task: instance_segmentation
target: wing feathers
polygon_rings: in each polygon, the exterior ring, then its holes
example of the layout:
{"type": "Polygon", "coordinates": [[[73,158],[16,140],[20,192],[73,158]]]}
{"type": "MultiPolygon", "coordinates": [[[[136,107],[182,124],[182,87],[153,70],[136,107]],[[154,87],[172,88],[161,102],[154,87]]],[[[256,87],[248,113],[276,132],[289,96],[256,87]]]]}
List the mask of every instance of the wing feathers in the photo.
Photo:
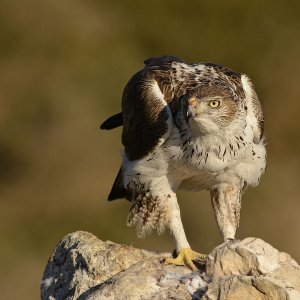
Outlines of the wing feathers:
{"type": "Polygon", "coordinates": [[[122,112],[119,113],[114,115],[110,117],[101,124],[100,129],[110,130],[123,125],[123,116],[122,112]]]}
{"type": "Polygon", "coordinates": [[[246,95],[246,100],[248,112],[249,121],[251,124],[253,128],[254,137],[254,141],[257,145],[259,143],[263,136],[264,130],[264,117],[262,107],[259,100],[257,95],[250,80],[246,75],[242,75],[241,79],[246,95]]]}
{"type": "Polygon", "coordinates": [[[131,199],[131,193],[126,190],[123,185],[123,179],[122,168],[120,168],[120,169],[115,180],[110,193],[108,197],[109,202],[110,201],[122,198],[125,198],[129,200],[131,199]]]}
{"type": "Polygon", "coordinates": [[[172,116],[166,101],[164,100],[164,96],[155,78],[155,74],[148,70],[146,71],[142,70],[133,76],[131,80],[128,83],[124,90],[122,102],[123,118],[124,123],[123,128],[122,139],[127,157],[131,160],[139,159],[145,156],[164,141],[169,134],[172,123],[172,116]]]}

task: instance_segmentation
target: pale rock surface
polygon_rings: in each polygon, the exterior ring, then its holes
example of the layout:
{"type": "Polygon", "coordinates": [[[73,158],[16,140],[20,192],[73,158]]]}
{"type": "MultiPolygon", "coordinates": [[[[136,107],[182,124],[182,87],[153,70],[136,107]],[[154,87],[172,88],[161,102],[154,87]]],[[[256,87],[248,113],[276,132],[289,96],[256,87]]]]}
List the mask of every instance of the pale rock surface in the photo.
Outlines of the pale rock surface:
{"type": "Polygon", "coordinates": [[[215,299],[214,296],[208,297],[210,290],[218,290],[222,293],[226,293],[227,297],[231,299],[244,299],[233,296],[240,293],[243,289],[247,293],[244,295],[252,295],[253,299],[300,299],[300,266],[286,253],[280,252],[262,240],[255,238],[247,238],[243,240],[220,245],[214,249],[207,259],[207,267],[206,272],[208,277],[212,279],[212,283],[209,286],[207,294],[203,299],[215,299]]]}
{"type": "Polygon", "coordinates": [[[241,241],[228,242],[217,247],[208,255],[206,271],[191,272],[188,268],[180,266],[164,265],[162,259],[171,255],[164,253],[156,253],[110,242],[103,242],[90,233],[80,231],[68,235],[58,244],[46,267],[41,285],[41,299],[57,300],[74,299],[84,300],[139,299],[143,300],[152,299],[192,299],[215,300],[237,300],[248,299],[281,300],[285,299],[300,300],[300,267],[288,254],[280,252],[262,240],[255,238],[247,238],[241,241]]]}

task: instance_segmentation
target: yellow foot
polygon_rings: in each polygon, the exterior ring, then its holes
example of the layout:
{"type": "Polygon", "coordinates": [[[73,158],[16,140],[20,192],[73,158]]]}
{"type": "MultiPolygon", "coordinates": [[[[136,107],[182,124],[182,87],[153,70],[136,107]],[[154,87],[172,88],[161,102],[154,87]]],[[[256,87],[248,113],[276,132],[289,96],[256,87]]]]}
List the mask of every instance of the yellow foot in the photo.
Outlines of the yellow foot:
{"type": "Polygon", "coordinates": [[[176,258],[167,258],[165,261],[165,263],[169,264],[182,265],[180,266],[185,265],[191,269],[195,271],[198,270],[192,261],[193,260],[198,260],[202,263],[205,263],[206,261],[206,256],[205,254],[201,254],[194,251],[190,248],[184,248],[180,250],[176,258]]]}

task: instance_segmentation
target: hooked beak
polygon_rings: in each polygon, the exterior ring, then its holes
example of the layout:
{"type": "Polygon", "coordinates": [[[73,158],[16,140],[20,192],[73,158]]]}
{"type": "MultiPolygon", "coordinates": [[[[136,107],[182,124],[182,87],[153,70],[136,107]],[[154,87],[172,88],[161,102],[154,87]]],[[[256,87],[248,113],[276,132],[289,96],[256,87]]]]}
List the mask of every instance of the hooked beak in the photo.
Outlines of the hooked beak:
{"type": "Polygon", "coordinates": [[[195,108],[190,105],[188,107],[186,117],[188,121],[192,116],[193,118],[197,115],[196,114],[195,108]]]}
{"type": "Polygon", "coordinates": [[[199,103],[199,100],[195,98],[190,98],[188,102],[189,103],[187,111],[187,119],[189,119],[191,117],[195,118],[205,113],[205,106],[201,105],[201,103],[199,103]]]}
{"type": "Polygon", "coordinates": [[[189,105],[188,106],[187,114],[186,116],[188,121],[191,117],[195,117],[196,116],[196,112],[195,108],[197,105],[197,99],[195,98],[190,98],[188,101],[189,105]]]}

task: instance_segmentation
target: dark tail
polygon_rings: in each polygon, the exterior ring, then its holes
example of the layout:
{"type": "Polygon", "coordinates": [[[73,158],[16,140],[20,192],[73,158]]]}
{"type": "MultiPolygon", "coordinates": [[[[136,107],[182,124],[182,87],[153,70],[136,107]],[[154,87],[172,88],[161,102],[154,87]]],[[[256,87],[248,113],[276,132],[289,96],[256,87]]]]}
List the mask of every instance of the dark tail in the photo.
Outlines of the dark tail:
{"type": "Polygon", "coordinates": [[[127,200],[131,200],[131,193],[126,190],[123,186],[123,182],[122,184],[123,179],[122,168],[120,168],[120,169],[115,180],[112,188],[110,193],[108,197],[109,202],[110,201],[122,198],[126,198],[127,200]]]}
{"type": "Polygon", "coordinates": [[[114,115],[110,117],[101,124],[100,128],[103,129],[108,130],[113,129],[115,128],[123,125],[123,116],[122,112],[119,113],[114,115]]]}

